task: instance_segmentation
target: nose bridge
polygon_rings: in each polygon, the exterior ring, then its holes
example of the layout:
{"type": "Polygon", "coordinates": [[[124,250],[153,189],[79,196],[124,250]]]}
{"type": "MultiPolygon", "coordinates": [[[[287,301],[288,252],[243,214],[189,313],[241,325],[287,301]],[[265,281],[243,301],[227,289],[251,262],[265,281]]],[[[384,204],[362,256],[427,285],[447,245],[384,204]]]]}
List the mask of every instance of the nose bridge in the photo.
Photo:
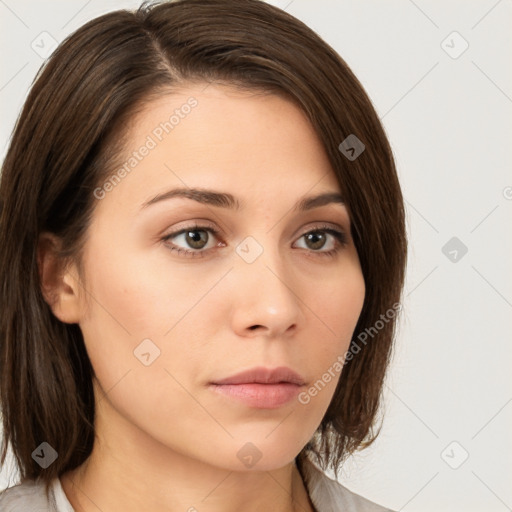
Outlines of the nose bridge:
{"type": "Polygon", "coordinates": [[[265,237],[259,235],[259,240],[251,236],[246,237],[236,248],[237,255],[234,269],[237,293],[234,301],[235,315],[235,328],[242,331],[247,329],[254,330],[256,326],[265,330],[267,334],[274,335],[284,334],[289,328],[298,324],[302,313],[300,300],[295,291],[293,276],[291,270],[282,259],[278,245],[270,235],[265,237]]]}

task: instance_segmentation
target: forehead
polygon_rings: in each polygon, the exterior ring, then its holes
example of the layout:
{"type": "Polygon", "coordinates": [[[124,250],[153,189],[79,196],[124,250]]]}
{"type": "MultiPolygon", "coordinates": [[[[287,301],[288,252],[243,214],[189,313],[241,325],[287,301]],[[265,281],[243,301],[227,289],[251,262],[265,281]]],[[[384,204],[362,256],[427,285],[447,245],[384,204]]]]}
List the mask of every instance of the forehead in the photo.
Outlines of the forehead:
{"type": "Polygon", "coordinates": [[[116,196],[116,200],[142,203],[148,196],[160,193],[163,187],[176,186],[201,186],[228,190],[254,198],[266,196],[302,196],[315,187],[341,191],[321,141],[303,112],[291,101],[280,95],[237,89],[233,86],[194,84],[161,96],[147,103],[130,121],[126,128],[126,145],[121,164],[127,172],[110,197],[116,196]]]}

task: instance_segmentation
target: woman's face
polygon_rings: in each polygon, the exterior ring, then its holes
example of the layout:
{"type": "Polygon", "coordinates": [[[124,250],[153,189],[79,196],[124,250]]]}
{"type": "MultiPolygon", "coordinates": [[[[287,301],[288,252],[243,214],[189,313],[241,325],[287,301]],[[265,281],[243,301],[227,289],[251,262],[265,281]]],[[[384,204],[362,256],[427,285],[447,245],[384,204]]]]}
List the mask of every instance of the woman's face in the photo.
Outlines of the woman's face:
{"type": "Polygon", "coordinates": [[[328,407],[339,379],[339,358],[347,349],[363,305],[365,287],[357,253],[350,235],[350,219],[345,205],[337,200],[300,203],[309,197],[342,193],[321,144],[304,115],[294,104],[274,95],[258,95],[218,85],[201,84],[153,101],[131,122],[124,172],[117,168],[111,181],[94,192],[98,198],[84,255],[85,291],[80,300],[80,325],[101,393],[100,422],[147,447],[153,446],[231,470],[279,468],[292,461],[314,433],[328,407]],[[256,367],[271,369],[287,366],[302,377],[303,384],[214,386],[215,382],[256,367]],[[170,193],[177,188],[186,191],[189,197],[170,193]],[[192,190],[209,191],[202,197],[192,190]]]}

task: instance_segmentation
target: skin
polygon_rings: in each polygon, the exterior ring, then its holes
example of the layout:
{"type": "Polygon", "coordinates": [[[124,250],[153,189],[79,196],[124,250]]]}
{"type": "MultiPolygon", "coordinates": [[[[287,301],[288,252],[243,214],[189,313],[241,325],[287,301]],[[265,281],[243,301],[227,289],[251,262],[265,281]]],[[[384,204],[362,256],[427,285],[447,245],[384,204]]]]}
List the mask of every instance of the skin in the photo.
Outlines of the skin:
{"type": "Polygon", "coordinates": [[[356,249],[350,235],[350,217],[344,204],[332,203],[302,212],[293,211],[294,204],[304,197],[341,190],[318,137],[302,112],[291,102],[278,96],[238,90],[225,85],[192,84],[148,103],[128,127],[127,157],[141,146],[156,127],[192,96],[199,102],[126,177],[97,203],[84,252],[84,281],[80,283],[75,265],[61,269],[52,249],[59,241],[49,233],[41,236],[40,261],[43,290],[56,316],[65,323],[79,323],[96,376],[96,439],[92,454],[82,466],[61,476],[62,487],[76,511],[231,512],[314,510],[293,460],[318,428],[335,390],[339,373],[307,405],[294,400],[277,409],[257,409],[212,392],[208,383],[257,366],[289,366],[303,376],[308,390],[347,349],[364,302],[365,286],[356,249]],[[230,193],[243,205],[239,211],[176,197],[141,209],[142,203],[174,187],[202,187],[230,193]],[[161,238],[196,223],[217,229],[219,234],[200,232],[210,238],[201,250],[182,234],[164,242],[161,238]],[[151,339],[161,354],[147,367],[133,353],[144,339],[151,339]],[[264,251],[250,264],[234,249],[250,235],[264,251]],[[302,236],[326,224],[345,233],[345,246],[323,230],[324,244],[302,236]],[[247,468],[236,454],[250,441],[262,456],[254,466],[247,468]],[[190,258],[170,249],[173,243],[186,250],[204,253],[190,258]],[[324,252],[339,247],[333,257],[324,252]]]}

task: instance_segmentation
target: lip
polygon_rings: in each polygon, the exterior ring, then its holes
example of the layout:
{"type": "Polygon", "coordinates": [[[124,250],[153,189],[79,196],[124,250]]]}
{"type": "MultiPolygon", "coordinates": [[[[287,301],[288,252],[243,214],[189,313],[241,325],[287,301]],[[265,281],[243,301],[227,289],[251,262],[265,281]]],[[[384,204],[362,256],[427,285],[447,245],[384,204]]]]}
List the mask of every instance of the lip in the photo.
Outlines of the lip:
{"type": "Polygon", "coordinates": [[[271,384],[288,383],[300,386],[305,384],[305,382],[301,375],[290,368],[283,366],[272,369],[261,367],[256,367],[220,380],[216,380],[211,384],[224,385],[230,384],[232,385],[253,383],[264,384],[271,384]]]}
{"type": "Polygon", "coordinates": [[[250,407],[262,409],[275,409],[283,406],[296,397],[305,381],[298,373],[287,367],[280,367],[273,369],[257,367],[211,383],[210,387],[213,391],[231,399],[239,401],[250,407]]]}

